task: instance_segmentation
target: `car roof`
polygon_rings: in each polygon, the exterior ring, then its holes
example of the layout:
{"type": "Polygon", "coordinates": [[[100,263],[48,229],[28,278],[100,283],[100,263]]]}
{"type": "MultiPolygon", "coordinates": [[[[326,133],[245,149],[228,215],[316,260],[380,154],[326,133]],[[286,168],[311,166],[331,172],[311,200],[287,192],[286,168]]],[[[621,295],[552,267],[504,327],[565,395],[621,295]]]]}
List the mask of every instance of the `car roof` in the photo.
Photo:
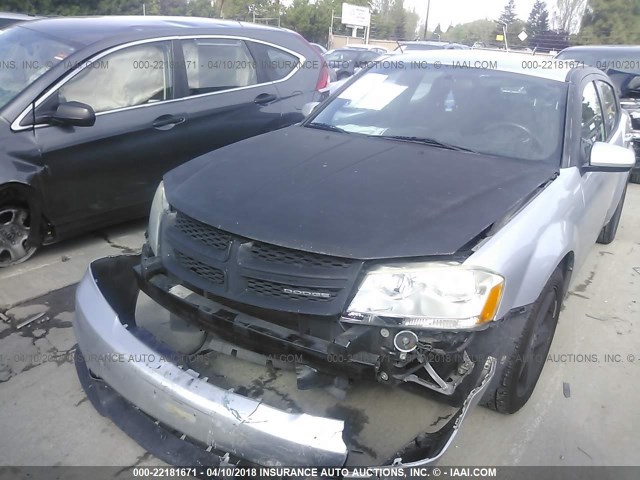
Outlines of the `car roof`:
{"type": "Polygon", "coordinates": [[[433,41],[417,40],[415,41],[400,41],[399,43],[402,45],[409,45],[413,44],[420,45],[438,45],[447,44],[450,42],[433,41]]]}
{"type": "Polygon", "coordinates": [[[43,18],[41,17],[37,17],[37,16],[18,13],[8,12],[0,12],[0,18],[12,19],[21,20],[32,20],[38,18],[43,18]]]}
{"type": "Polygon", "coordinates": [[[20,26],[59,38],[63,38],[77,43],[86,45],[114,37],[127,41],[126,35],[137,36],[147,31],[151,33],[159,33],[165,35],[175,35],[186,34],[185,29],[221,29],[229,27],[284,31],[284,29],[251,23],[198,17],[142,16],[90,16],[88,17],[61,17],[36,20],[20,26]]]}
{"type": "Polygon", "coordinates": [[[579,51],[609,51],[613,50],[630,51],[640,51],[640,46],[636,45],[590,45],[586,46],[574,46],[563,49],[560,53],[566,52],[579,51]]]}
{"type": "Polygon", "coordinates": [[[398,42],[401,46],[408,45],[419,45],[432,46],[445,47],[449,45],[463,45],[463,44],[452,42],[432,40],[431,41],[421,40],[417,40],[415,41],[402,41],[398,42]]]}
{"type": "Polygon", "coordinates": [[[356,47],[345,46],[343,47],[336,48],[332,50],[331,51],[331,52],[340,51],[358,51],[362,52],[370,50],[368,49],[356,47]]]}
{"type": "Polygon", "coordinates": [[[401,60],[405,62],[422,61],[432,64],[436,61],[446,64],[459,64],[464,68],[469,61],[470,68],[474,66],[474,62],[479,61],[495,62],[496,70],[528,75],[551,80],[566,82],[569,73],[572,69],[561,64],[553,65],[554,68],[541,68],[545,58],[525,53],[479,50],[472,49],[466,50],[444,49],[440,50],[430,50],[426,51],[412,50],[393,57],[387,60],[394,61],[401,60]],[[540,67],[536,68],[536,61],[540,67]]]}
{"type": "Polygon", "coordinates": [[[376,46],[378,45],[362,44],[356,44],[352,45],[347,45],[341,48],[350,49],[368,50],[377,49],[385,49],[384,47],[376,46]]]}

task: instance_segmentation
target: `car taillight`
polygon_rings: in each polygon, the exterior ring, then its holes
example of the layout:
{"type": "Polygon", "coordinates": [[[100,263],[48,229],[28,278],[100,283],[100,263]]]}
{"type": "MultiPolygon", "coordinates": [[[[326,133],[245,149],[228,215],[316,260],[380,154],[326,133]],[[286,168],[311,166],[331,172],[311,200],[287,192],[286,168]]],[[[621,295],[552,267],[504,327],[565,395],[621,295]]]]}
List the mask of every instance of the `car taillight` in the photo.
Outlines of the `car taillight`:
{"type": "Polygon", "coordinates": [[[329,68],[324,60],[322,65],[320,73],[316,86],[316,90],[319,91],[328,87],[330,82],[329,68]]]}

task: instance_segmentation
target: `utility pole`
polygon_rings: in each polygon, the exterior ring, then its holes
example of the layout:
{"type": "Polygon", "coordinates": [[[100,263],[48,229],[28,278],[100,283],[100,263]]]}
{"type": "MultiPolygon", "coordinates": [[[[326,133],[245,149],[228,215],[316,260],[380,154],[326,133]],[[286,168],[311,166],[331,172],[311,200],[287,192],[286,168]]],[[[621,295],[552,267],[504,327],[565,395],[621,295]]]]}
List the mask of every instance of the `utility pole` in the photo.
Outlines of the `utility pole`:
{"type": "Polygon", "coordinates": [[[503,30],[503,35],[504,39],[505,49],[507,51],[509,50],[507,37],[508,31],[508,24],[505,22],[498,20],[497,23],[501,25],[503,30]]]}
{"type": "Polygon", "coordinates": [[[430,0],[428,0],[427,7],[427,9],[425,21],[424,32],[423,36],[424,40],[427,40],[427,30],[429,17],[430,7],[430,0]]]}
{"type": "Polygon", "coordinates": [[[332,41],[333,35],[334,13],[334,9],[332,9],[331,14],[331,21],[329,29],[329,35],[327,44],[328,50],[332,48],[333,39],[332,41]]]}

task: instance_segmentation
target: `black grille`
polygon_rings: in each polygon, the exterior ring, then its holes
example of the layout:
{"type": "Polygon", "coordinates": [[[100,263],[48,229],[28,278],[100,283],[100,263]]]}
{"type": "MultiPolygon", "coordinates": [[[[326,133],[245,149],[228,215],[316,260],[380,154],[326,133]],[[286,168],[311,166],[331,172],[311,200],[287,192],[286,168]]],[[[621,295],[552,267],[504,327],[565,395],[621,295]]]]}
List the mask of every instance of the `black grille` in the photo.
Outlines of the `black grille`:
{"type": "Polygon", "coordinates": [[[183,253],[174,250],[175,257],[179,265],[193,272],[210,283],[217,284],[224,284],[225,276],[223,271],[205,264],[183,253]]]}
{"type": "Polygon", "coordinates": [[[247,290],[259,295],[291,300],[315,302],[329,302],[333,300],[336,295],[335,291],[331,291],[327,289],[320,290],[312,289],[303,289],[289,285],[258,279],[251,278],[247,280],[247,290]]]}
{"type": "Polygon", "coordinates": [[[296,265],[330,268],[347,268],[352,265],[352,261],[335,257],[328,256],[293,250],[266,244],[255,242],[251,249],[251,253],[254,257],[265,261],[287,265],[296,265]]]}
{"type": "Polygon", "coordinates": [[[175,228],[182,233],[210,247],[220,250],[225,250],[229,247],[231,240],[231,236],[227,233],[205,224],[179,212],[176,214],[175,228]]]}
{"type": "Polygon", "coordinates": [[[163,231],[163,249],[172,254],[164,256],[163,262],[169,273],[192,286],[217,297],[242,304],[269,310],[302,314],[329,316],[340,314],[344,309],[349,296],[363,266],[363,261],[307,252],[269,244],[223,231],[198,221],[178,211],[173,222],[167,223],[163,231]]]}

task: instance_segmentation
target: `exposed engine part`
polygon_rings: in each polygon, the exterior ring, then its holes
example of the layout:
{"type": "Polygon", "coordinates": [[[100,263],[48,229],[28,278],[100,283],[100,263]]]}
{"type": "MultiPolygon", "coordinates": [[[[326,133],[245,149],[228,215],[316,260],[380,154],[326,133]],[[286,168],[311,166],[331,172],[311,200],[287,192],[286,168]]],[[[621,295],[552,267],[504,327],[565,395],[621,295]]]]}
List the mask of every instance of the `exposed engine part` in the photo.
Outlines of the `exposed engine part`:
{"type": "Polygon", "coordinates": [[[424,368],[435,383],[426,380],[413,373],[402,377],[403,382],[412,382],[446,395],[452,395],[457,387],[472,370],[475,364],[469,357],[466,351],[463,354],[463,360],[457,367],[447,380],[443,379],[434,369],[432,365],[427,361],[424,362],[424,368]]]}
{"type": "Polygon", "coordinates": [[[419,340],[417,335],[412,331],[406,330],[397,333],[394,338],[394,345],[396,349],[400,352],[405,353],[409,353],[416,349],[419,340]]]}

